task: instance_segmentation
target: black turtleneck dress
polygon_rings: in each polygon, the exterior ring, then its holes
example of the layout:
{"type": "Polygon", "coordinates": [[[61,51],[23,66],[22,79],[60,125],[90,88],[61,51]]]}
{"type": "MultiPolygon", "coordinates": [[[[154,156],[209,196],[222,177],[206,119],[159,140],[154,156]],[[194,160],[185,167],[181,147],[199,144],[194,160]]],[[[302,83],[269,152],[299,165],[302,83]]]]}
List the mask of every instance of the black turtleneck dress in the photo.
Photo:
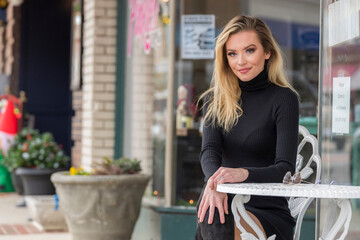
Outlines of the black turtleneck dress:
{"type": "MultiPolygon", "coordinates": [[[[200,156],[202,169],[205,175],[205,181],[216,172],[219,167],[244,168],[249,171],[249,175],[245,182],[252,183],[280,183],[287,171],[294,172],[297,152],[299,107],[297,95],[290,89],[278,86],[268,81],[267,73],[265,70],[249,82],[238,81],[241,89],[241,106],[243,110],[243,114],[238,121],[228,133],[224,132],[220,127],[213,127],[206,123],[203,130],[202,149],[200,156]]],[[[292,239],[293,229],[295,223],[290,214],[286,199],[281,197],[273,197],[251,196],[250,201],[245,205],[246,209],[254,214],[261,222],[268,237],[277,234],[276,240],[282,239],[287,240],[292,239]]],[[[202,239],[219,239],[210,237],[202,239]]],[[[231,220],[226,224],[234,224],[231,220]]],[[[234,216],[228,216],[227,221],[234,216]]]]}

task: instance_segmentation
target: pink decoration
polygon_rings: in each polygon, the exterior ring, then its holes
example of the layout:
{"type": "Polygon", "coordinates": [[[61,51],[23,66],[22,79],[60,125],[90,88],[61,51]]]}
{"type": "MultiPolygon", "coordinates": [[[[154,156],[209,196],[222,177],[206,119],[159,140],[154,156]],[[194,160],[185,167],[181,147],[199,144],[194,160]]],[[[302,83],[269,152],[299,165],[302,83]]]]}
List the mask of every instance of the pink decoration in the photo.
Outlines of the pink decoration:
{"type": "Polygon", "coordinates": [[[133,35],[135,38],[139,38],[143,41],[145,53],[149,53],[152,45],[151,35],[156,29],[157,21],[159,10],[159,5],[158,0],[129,0],[129,7],[131,12],[130,16],[128,32],[128,38],[127,55],[131,56],[132,45],[133,41],[133,35]]]}

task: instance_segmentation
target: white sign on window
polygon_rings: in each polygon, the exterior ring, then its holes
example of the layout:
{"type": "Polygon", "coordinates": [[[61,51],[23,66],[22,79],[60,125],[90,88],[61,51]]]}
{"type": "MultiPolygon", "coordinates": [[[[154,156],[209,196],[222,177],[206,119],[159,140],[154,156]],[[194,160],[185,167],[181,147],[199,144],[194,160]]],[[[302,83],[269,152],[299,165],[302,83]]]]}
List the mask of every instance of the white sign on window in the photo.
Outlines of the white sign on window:
{"type": "Polygon", "coordinates": [[[349,128],[350,106],[350,77],[334,77],[333,80],[333,96],[332,100],[333,104],[332,111],[332,133],[349,134],[349,128]]]}
{"type": "Polygon", "coordinates": [[[214,59],[215,33],[215,15],[182,15],[181,28],[181,57],[184,59],[214,59]]]}

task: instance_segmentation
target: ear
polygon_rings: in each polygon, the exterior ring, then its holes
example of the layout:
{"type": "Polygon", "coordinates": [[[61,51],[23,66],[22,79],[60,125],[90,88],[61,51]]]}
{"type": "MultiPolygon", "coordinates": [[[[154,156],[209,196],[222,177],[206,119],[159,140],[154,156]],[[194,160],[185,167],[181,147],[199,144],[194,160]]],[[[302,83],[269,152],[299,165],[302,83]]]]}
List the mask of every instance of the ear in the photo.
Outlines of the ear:
{"type": "Polygon", "coordinates": [[[270,57],[271,56],[271,52],[267,52],[266,54],[265,52],[265,58],[267,61],[270,57]]]}

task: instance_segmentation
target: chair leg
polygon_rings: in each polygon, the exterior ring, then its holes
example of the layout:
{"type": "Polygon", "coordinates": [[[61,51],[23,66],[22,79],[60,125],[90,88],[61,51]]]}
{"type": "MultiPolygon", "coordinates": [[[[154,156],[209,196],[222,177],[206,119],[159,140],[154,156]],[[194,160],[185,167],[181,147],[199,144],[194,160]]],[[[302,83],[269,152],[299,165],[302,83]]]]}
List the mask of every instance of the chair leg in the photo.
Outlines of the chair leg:
{"type": "Polygon", "coordinates": [[[300,239],[301,225],[302,227],[303,218],[310,204],[314,199],[315,198],[309,198],[304,201],[306,201],[304,205],[299,213],[297,218],[296,223],[294,234],[294,236],[293,240],[298,240],[300,239]]]}
{"type": "MultiPolygon", "coordinates": [[[[251,227],[242,219],[240,219],[240,225],[244,227],[245,231],[257,237],[257,235],[251,227]]],[[[264,235],[265,236],[266,236],[265,231],[262,226],[260,222],[255,215],[254,215],[250,212],[247,211],[247,213],[254,221],[260,228],[264,235]]],[[[235,222],[234,225],[234,232],[235,240],[242,240],[241,237],[241,233],[239,229],[237,227],[235,222]]]]}
{"type": "Polygon", "coordinates": [[[344,231],[338,239],[339,240],[344,240],[348,232],[349,227],[352,214],[351,206],[350,201],[349,199],[340,199],[342,200],[337,200],[337,204],[340,208],[340,212],[338,217],[335,222],[326,236],[323,235],[325,238],[325,240],[333,240],[336,236],[342,227],[344,227],[344,231]]]}
{"type": "Polygon", "coordinates": [[[250,239],[254,237],[256,239],[254,235],[251,233],[247,232],[245,228],[241,224],[241,223],[246,222],[247,224],[246,228],[251,228],[258,237],[259,240],[266,240],[266,237],[263,232],[246,210],[243,204],[249,201],[250,200],[250,196],[245,196],[237,194],[234,198],[232,202],[232,206],[231,206],[234,217],[234,220],[238,229],[240,230],[242,236],[247,235],[251,238],[248,239],[250,239]],[[242,219],[240,217],[241,215],[242,219]]]}

